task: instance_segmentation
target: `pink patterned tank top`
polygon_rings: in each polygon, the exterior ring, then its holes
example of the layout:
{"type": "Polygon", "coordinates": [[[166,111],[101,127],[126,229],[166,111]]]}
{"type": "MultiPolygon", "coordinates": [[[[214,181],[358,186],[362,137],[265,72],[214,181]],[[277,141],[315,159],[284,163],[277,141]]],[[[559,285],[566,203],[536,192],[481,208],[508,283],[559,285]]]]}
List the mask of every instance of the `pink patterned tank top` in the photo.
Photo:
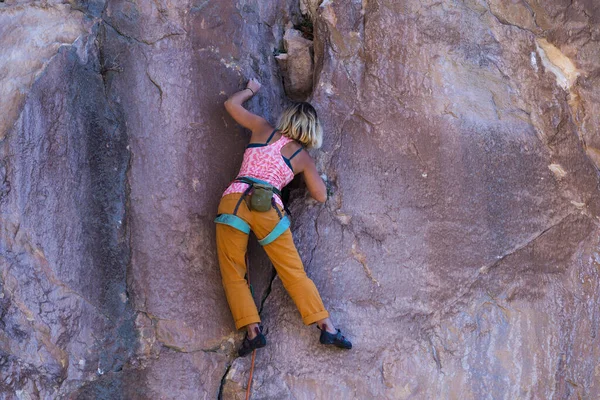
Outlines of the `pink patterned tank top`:
{"type": "MultiPolygon", "coordinates": [[[[246,176],[262,180],[267,182],[280,190],[294,178],[294,174],[291,168],[285,160],[281,153],[282,147],[294,140],[282,135],[278,140],[269,144],[250,144],[245,150],[242,164],[237,177],[246,176]]],[[[248,188],[248,184],[234,181],[228,187],[223,194],[223,196],[233,193],[243,193],[248,188]]],[[[283,202],[277,194],[274,194],[275,201],[279,206],[283,207],[283,202]]],[[[267,141],[267,143],[274,134],[275,130],[267,141]]]]}

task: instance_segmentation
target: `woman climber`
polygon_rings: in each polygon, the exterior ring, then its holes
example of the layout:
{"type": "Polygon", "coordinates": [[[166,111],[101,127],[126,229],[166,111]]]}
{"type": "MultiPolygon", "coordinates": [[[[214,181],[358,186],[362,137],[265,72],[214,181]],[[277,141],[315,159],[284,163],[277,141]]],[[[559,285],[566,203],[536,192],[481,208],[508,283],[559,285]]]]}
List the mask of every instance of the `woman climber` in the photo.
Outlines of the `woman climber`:
{"type": "Polygon", "coordinates": [[[306,274],[289,229],[290,222],[282,202],[280,190],[292,180],[295,174],[303,173],[307,188],[312,197],[321,203],[327,200],[326,186],[318,173],[314,161],[302,147],[319,148],[322,140],[322,131],[315,109],[307,102],[294,103],[283,111],[275,130],[265,119],[246,110],[242,105],[262,87],[257,80],[251,79],[244,90],[235,93],[224,102],[225,108],[235,121],[252,132],[250,142],[245,151],[241,168],[237,177],[223,193],[218,209],[216,232],[217,250],[224,289],[237,329],[246,327],[247,333],[238,352],[242,357],[266,345],[257,309],[245,278],[246,270],[245,256],[249,231],[253,230],[273,264],[284,286],[299,310],[305,325],[316,323],[321,332],[320,343],[349,349],[353,346],[334,326],[313,282],[306,274]]]}

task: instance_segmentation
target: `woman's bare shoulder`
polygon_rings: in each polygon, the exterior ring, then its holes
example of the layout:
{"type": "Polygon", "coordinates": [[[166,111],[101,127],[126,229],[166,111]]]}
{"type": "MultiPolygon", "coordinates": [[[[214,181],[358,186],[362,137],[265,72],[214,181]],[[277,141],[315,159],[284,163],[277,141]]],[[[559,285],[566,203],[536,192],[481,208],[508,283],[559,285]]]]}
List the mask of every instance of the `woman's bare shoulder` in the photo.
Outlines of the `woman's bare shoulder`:
{"type": "Polygon", "coordinates": [[[252,135],[250,141],[253,142],[265,142],[269,137],[275,128],[271,126],[268,122],[265,121],[265,123],[261,125],[261,127],[252,132],[252,135]]]}
{"type": "Polygon", "coordinates": [[[306,170],[311,168],[315,168],[315,162],[310,154],[303,146],[296,142],[296,146],[294,148],[292,155],[297,152],[297,153],[294,157],[293,161],[295,161],[294,169],[297,173],[301,173],[306,171],[306,170]]]}

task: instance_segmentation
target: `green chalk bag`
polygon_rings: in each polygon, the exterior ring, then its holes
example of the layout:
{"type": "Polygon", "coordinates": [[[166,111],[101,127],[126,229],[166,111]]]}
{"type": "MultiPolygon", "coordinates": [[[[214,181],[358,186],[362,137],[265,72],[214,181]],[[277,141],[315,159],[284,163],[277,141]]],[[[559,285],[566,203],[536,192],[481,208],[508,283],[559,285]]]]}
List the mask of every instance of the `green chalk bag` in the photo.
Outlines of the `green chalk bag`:
{"type": "Polygon", "coordinates": [[[266,212],[270,210],[272,206],[273,188],[271,185],[262,184],[258,183],[253,183],[253,191],[250,197],[250,209],[260,212],[266,212]]]}

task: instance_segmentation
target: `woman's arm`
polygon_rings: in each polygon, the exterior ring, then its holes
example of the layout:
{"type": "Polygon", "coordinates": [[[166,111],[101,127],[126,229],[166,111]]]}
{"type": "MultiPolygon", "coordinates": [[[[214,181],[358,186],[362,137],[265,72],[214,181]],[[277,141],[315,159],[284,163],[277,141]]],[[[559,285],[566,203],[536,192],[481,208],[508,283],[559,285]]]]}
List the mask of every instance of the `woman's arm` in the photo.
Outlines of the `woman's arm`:
{"type": "Polygon", "coordinates": [[[299,166],[298,171],[303,173],[305,182],[310,195],[316,200],[323,203],[327,200],[327,189],[325,184],[318,172],[315,163],[306,151],[302,151],[297,158],[299,166]]]}
{"type": "Polygon", "coordinates": [[[260,89],[261,85],[255,79],[251,79],[247,84],[247,88],[232,95],[223,103],[227,111],[236,122],[255,133],[260,133],[267,129],[267,131],[270,127],[269,123],[263,118],[246,110],[241,104],[250,98],[260,89]]]}

